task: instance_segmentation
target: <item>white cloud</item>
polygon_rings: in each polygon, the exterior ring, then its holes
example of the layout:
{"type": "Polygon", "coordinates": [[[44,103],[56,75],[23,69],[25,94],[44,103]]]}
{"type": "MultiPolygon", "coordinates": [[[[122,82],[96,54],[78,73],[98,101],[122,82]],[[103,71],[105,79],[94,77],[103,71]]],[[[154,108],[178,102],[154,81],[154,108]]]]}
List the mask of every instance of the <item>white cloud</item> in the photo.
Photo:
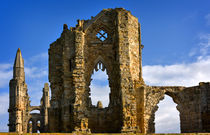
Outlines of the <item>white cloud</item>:
{"type": "Polygon", "coordinates": [[[159,108],[157,112],[155,114],[155,123],[156,133],[180,133],[180,122],[179,113],[177,109],[176,110],[176,105],[170,97],[166,95],[164,100],[160,101],[159,105],[158,103],[159,108]]]}
{"type": "Polygon", "coordinates": [[[48,73],[47,68],[43,67],[25,67],[25,73],[27,78],[40,78],[48,75],[48,73]]]}
{"type": "Polygon", "coordinates": [[[205,18],[207,21],[207,25],[210,25],[210,13],[206,15],[205,18]]]}
{"type": "Polygon", "coordinates": [[[48,58],[48,52],[45,52],[38,54],[29,58],[30,59],[26,59],[25,63],[28,65],[33,65],[37,63],[39,64],[43,64],[47,65],[48,63],[47,64],[48,58]]]}
{"type": "Polygon", "coordinates": [[[44,83],[48,82],[48,53],[46,52],[44,52],[31,57],[31,58],[26,59],[25,66],[26,82],[28,85],[28,92],[30,97],[31,103],[31,105],[40,105],[40,100],[42,96],[42,90],[44,86],[44,83]]]}
{"type": "Polygon", "coordinates": [[[35,78],[36,79],[31,80],[31,81],[28,86],[28,93],[30,97],[32,107],[33,105],[36,106],[40,105],[40,100],[42,96],[42,90],[44,86],[44,80],[40,80],[35,78]]]}
{"type": "Polygon", "coordinates": [[[188,55],[190,57],[194,56],[195,55],[196,55],[198,50],[194,48],[192,49],[191,50],[188,55]]]}
{"type": "Polygon", "coordinates": [[[108,85],[104,86],[96,85],[92,85],[90,86],[91,92],[91,97],[92,103],[93,105],[97,105],[97,102],[100,101],[102,102],[103,106],[103,107],[107,107],[109,103],[109,97],[110,89],[108,85]]]}
{"type": "Polygon", "coordinates": [[[199,36],[200,40],[200,44],[199,42],[200,48],[200,52],[202,57],[204,57],[208,55],[210,55],[210,34],[200,34],[199,36]]]}
{"type": "Polygon", "coordinates": [[[0,126],[0,132],[8,132],[8,127],[6,122],[4,122],[3,118],[4,120],[6,116],[6,118],[9,116],[5,115],[1,117],[0,126]]]}
{"type": "Polygon", "coordinates": [[[108,77],[106,70],[102,71],[100,68],[97,72],[95,71],[94,71],[92,76],[94,76],[94,80],[95,79],[99,81],[102,81],[107,79],[108,77]]]}
{"type": "Polygon", "coordinates": [[[210,69],[209,71],[210,63],[210,58],[208,57],[205,59],[203,59],[199,61],[193,62],[195,63],[185,64],[178,64],[162,66],[162,65],[143,66],[143,77],[145,81],[148,85],[153,85],[162,86],[160,85],[167,86],[165,85],[174,86],[193,86],[198,85],[199,82],[203,82],[210,81],[210,69]]]}
{"type": "Polygon", "coordinates": [[[9,81],[12,77],[12,73],[13,73],[12,69],[12,65],[10,64],[0,64],[0,88],[4,88],[4,87],[9,85],[9,81]]]}
{"type": "Polygon", "coordinates": [[[204,58],[210,56],[210,34],[208,33],[202,33],[198,35],[199,42],[196,47],[197,48],[192,48],[188,55],[191,57],[193,56],[197,56],[198,61],[199,60],[204,58]]]}
{"type": "Polygon", "coordinates": [[[48,53],[46,52],[42,53],[41,53],[37,55],[33,56],[32,57],[25,60],[25,68],[26,78],[39,78],[46,77],[48,74],[48,53]]]}
{"type": "MultiPolygon", "coordinates": [[[[198,85],[199,82],[203,82],[210,81],[210,69],[209,71],[210,63],[210,34],[200,34],[199,37],[200,38],[199,49],[200,51],[197,58],[197,61],[190,63],[182,63],[170,65],[159,65],[143,66],[143,77],[146,83],[150,85],[156,85],[161,86],[161,85],[165,86],[167,85],[172,86],[176,85],[185,86],[193,86],[198,85]]],[[[195,55],[196,51],[192,51],[189,55],[195,55]]]]}
{"type": "Polygon", "coordinates": [[[7,132],[8,130],[8,125],[7,127],[8,121],[8,113],[7,109],[8,111],[9,101],[9,93],[0,93],[0,119],[1,117],[0,122],[0,132],[7,132]]]}
{"type": "Polygon", "coordinates": [[[9,93],[1,93],[0,98],[0,115],[6,114],[7,112],[7,111],[9,104],[9,93]]]}
{"type": "Polygon", "coordinates": [[[104,72],[100,70],[96,72],[94,70],[94,74],[90,77],[94,80],[91,81],[90,90],[92,103],[93,105],[97,105],[97,102],[100,101],[102,102],[103,106],[103,107],[107,107],[109,103],[109,96],[110,90],[108,80],[108,75],[107,75],[105,70],[104,72]]]}

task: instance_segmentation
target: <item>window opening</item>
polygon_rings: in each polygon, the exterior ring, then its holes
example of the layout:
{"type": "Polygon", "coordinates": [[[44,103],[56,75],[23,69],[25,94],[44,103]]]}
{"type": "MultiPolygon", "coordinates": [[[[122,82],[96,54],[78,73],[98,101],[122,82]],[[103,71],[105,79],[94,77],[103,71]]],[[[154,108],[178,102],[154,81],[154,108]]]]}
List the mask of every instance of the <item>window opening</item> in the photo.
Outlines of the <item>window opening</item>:
{"type": "Polygon", "coordinates": [[[98,38],[102,41],[105,41],[107,39],[108,35],[105,31],[101,30],[96,34],[97,38],[98,38]]]}
{"type": "Polygon", "coordinates": [[[109,101],[109,97],[110,89],[109,85],[108,76],[106,73],[107,72],[105,67],[103,63],[99,61],[95,68],[91,77],[90,91],[90,95],[92,103],[92,105],[97,106],[99,102],[100,104],[99,108],[101,108],[108,107],[109,101]]]}

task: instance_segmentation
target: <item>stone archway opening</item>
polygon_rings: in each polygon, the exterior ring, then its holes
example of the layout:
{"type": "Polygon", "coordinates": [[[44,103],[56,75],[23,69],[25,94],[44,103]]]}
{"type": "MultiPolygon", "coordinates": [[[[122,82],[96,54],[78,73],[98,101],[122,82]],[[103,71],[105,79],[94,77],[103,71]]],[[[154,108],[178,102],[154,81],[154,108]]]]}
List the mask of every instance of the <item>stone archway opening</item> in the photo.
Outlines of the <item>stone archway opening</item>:
{"type": "Polygon", "coordinates": [[[40,132],[41,123],[39,119],[36,124],[37,128],[37,133],[41,133],[40,132]]]}
{"type": "Polygon", "coordinates": [[[38,109],[30,111],[30,115],[31,114],[35,113],[40,114],[40,110],[36,110],[38,109]]]}
{"type": "Polygon", "coordinates": [[[28,122],[27,132],[30,133],[32,133],[33,123],[32,119],[31,118],[28,122]]]}
{"type": "Polygon", "coordinates": [[[110,91],[108,76],[107,71],[104,64],[100,61],[96,64],[96,65],[93,71],[93,73],[91,77],[90,88],[90,94],[92,105],[97,106],[101,108],[104,108],[109,106],[110,98],[109,99],[110,91]]]}
{"type": "Polygon", "coordinates": [[[163,100],[159,102],[158,106],[158,110],[155,113],[155,133],[180,133],[180,116],[179,112],[176,107],[177,105],[170,96],[166,95],[165,96],[163,100]]]}

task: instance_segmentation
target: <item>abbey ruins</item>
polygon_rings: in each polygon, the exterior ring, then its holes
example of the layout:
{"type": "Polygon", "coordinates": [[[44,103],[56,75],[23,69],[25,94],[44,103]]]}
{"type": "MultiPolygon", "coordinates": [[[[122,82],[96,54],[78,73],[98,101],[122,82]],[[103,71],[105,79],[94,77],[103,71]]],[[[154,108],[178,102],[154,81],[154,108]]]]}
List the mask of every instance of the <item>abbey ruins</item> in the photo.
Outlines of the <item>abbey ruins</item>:
{"type": "Polygon", "coordinates": [[[155,132],[154,117],[158,108],[157,104],[163,99],[165,94],[170,96],[177,105],[177,109],[180,114],[180,120],[181,132],[185,133],[190,132],[210,132],[210,83],[200,82],[198,86],[193,87],[165,86],[149,86],[144,83],[142,76],[142,52],[143,46],[141,43],[141,32],[139,20],[129,12],[122,8],[104,9],[97,16],[93,17],[89,20],[78,20],[76,27],[69,27],[64,25],[61,37],[50,45],[49,54],[49,79],[50,85],[44,83],[43,93],[40,106],[31,106],[28,93],[27,85],[25,80],[24,63],[20,49],[18,49],[15,59],[13,77],[10,82],[10,100],[8,112],[9,112],[9,132],[25,133],[28,132],[43,132],[57,133],[62,132],[67,133],[71,132],[96,133],[126,133],[130,132],[137,133],[151,133],[155,132]],[[103,108],[99,101],[97,106],[91,105],[90,90],[91,76],[94,71],[102,70],[106,70],[109,77],[110,92],[109,97],[110,101],[108,107],[103,108]],[[41,113],[29,113],[38,109],[41,113]],[[51,90],[51,97],[49,97],[49,85],[51,90]]]}

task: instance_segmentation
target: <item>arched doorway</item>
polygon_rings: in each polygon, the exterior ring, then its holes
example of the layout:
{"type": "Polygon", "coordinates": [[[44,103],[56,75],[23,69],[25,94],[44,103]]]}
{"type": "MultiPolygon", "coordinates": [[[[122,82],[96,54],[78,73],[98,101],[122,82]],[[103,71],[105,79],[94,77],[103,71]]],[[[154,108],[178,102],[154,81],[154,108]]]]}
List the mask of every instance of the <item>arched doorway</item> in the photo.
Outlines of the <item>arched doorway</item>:
{"type": "Polygon", "coordinates": [[[164,100],[160,101],[158,105],[158,109],[155,114],[155,133],[180,133],[180,117],[179,112],[176,107],[177,105],[170,96],[166,95],[165,96],[164,100]]]}
{"type": "Polygon", "coordinates": [[[28,122],[27,132],[30,133],[32,133],[33,123],[32,119],[31,118],[28,122]]]}
{"type": "Polygon", "coordinates": [[[41,123],[39,119],[36,124],[37,126],[37,133],[41,133],[40,132],[41,123]]]}
{"type": "Polygon", "coordinates": [[[31,109],[30,114],[36,113],[40,114],[40,110],[34,109],[36,110],[32,110],[31,109]]]}

